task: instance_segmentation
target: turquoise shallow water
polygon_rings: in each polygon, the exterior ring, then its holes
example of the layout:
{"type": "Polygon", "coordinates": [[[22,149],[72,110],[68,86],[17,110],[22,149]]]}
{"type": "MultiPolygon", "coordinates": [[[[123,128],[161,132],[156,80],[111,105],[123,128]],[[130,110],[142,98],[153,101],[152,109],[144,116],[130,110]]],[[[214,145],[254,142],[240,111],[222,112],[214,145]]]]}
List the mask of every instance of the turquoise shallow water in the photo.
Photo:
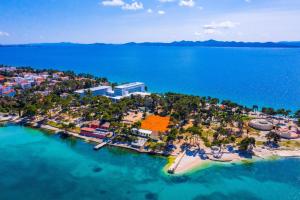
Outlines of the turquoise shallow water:
{"type": "Polygon", "coordinates": [[[164,158],[138,154],[117,148],[104,148],[99,151],[92,151],[92,144],[87,144],[77,140],[63,140],[54,135],[49,135],[37,130],[16,126],[0,127],[0,200],[24,199],[28,200],[35,199],[51,200],[56,199],[166,199],[242,199],[247,199],[251,200],[262,199],[270,200],[277,199],[295,200],[300,199],[300,159],[286,159],[243,165],[216,166],[187,175],[175,177],[166,175],[161,171],[166,162],[164,158]]]}
{"type": "Polygon", "coordinates": [[[73,70],[77,72],[85,72],[106,77],[113,81],[121,82],[138,81],[142,81],[146,83],[150,91],[159,92],[164,92],[171,91],[199,95],[217,97],[223,99],[228,99],[251,106],[255,104],[262,106],[271,106],[277,108],[300,109],[300,49],[254,48],[215,48],[193,47],[162,47],[140,46],[110,46],[79,45],[75,46],[11,47],[0,47],[0,63],[7,64],[30,66],[38,68],[54,68],[62,70],[73,70]]]}

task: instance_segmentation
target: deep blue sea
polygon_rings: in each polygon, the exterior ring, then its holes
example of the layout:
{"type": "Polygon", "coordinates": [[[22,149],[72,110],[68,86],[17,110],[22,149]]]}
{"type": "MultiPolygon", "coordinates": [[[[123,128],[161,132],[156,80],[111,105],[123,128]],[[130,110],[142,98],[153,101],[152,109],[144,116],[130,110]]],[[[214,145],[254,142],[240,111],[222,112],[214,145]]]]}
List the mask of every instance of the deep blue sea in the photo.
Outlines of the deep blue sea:
{"type": "Polygon", "coordinates": [[[38,68],[53,68],[63,70],[73,70],[77,72],[84,72],[106,77],[112,81],[118,82],[141,81],[145,82],[148,86],[149,90],[155,92],[164,92],[171,91],[197,95],[217,97],[223,99],[229,99],[245,105],[251,106],[255,104],[262,106],[269,106],[277,108],[285,108],[295,110],[300,108],[300,49],[260,48],[216,48],[194,47],[168,47],[134,46],[111,46],[80,45],[76,46],[53,46],[31,47],[0,47],[0,63],[6,64],[17,65],[30,66],[38,68]]]}
{"type": "Polygon", "coordinates": [[[0,200],[51,200],[56,199],[77,200],[101,199],[106,200],[132,200],[210,200],[277,200],[300,200],[300,159],[286,159],[253,163],[222,166],[215,166],[184,176],[170,176],[165,174],[162,169],[166,162],[165,158],[139,154],[116,148],[106,147],[98,151],[93,151],[93,145],[77,140],[62,140],[57,136],[44,133],[38,130],[17,126],[0,127],[0,200]]]}

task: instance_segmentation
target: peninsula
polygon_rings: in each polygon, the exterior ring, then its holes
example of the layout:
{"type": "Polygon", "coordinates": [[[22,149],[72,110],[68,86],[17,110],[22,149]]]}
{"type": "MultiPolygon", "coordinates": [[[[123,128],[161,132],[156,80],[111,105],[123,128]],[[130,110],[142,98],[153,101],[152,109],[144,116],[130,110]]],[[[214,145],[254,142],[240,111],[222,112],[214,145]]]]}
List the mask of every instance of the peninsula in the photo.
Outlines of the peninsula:
{"type": "Polygon", "coordinates": [[[251,159],[265,159],[276,156],[283,157],[300,157],[300,136],[299,125],[300,111],[292,112],[286,109],[260,108],[254,105],[250,108],[233,102],[229,100],[220,100],[216,98],[187,95],[174,93],[156,94],[148,92],[145,84],[141,82],[118,84],[109,82],[106,78],[98,77],[88,74],[77,74],[71,71],[39,70],[28,67],[17,67],[0,65],[0,72],[0,121],[13,123],[51,130],[63,137],[75,137],[96,143],[95,150],[99,149],[106,145],[116,146],[133,150],[143,153],[157,154],[169,157],[169,163],[165,168],[169,173],[182,174],[196,168],[214,163],[242,162],[251,159]]]}

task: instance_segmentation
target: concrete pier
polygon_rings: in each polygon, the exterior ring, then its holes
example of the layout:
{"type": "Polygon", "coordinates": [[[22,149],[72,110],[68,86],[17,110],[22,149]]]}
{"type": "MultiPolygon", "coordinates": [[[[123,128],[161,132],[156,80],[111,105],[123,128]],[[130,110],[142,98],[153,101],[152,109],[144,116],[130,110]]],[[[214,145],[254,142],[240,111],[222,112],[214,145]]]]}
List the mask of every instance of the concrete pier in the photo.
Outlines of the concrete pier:
{"type": "Polygon", "coordinates": [[[180,163],[186,152],[184,150],[184,152],[177,156],[173,164],[169,167],[168,172],[168,173],[173,174],[180,163]]]}
{"type": "Polygon", "coordinates": [[[99,144],[95,146],[94,145],[94,150],[98,150],[107,144],[107,142],[103,142],[99,144]]]}

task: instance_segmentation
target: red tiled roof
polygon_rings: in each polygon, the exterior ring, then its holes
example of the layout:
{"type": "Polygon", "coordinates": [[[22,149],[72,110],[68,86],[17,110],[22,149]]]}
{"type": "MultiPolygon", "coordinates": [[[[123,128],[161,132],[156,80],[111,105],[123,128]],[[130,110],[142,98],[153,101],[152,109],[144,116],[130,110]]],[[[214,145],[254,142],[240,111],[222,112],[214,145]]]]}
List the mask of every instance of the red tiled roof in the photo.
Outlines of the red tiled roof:
{"type": "Polygon", "coordinates": [[[95,130],[95,129],[87,127],[83,127],[85,128],[81,128],[81,131],[94,132],[95,130]]]}
{"type": "Polygon", "coordinates": [[[14,90],[12,89],[10,90],[9,90],[5,92],[2,93],[4,94],[8,94],[14,92],[14,90]]]}

